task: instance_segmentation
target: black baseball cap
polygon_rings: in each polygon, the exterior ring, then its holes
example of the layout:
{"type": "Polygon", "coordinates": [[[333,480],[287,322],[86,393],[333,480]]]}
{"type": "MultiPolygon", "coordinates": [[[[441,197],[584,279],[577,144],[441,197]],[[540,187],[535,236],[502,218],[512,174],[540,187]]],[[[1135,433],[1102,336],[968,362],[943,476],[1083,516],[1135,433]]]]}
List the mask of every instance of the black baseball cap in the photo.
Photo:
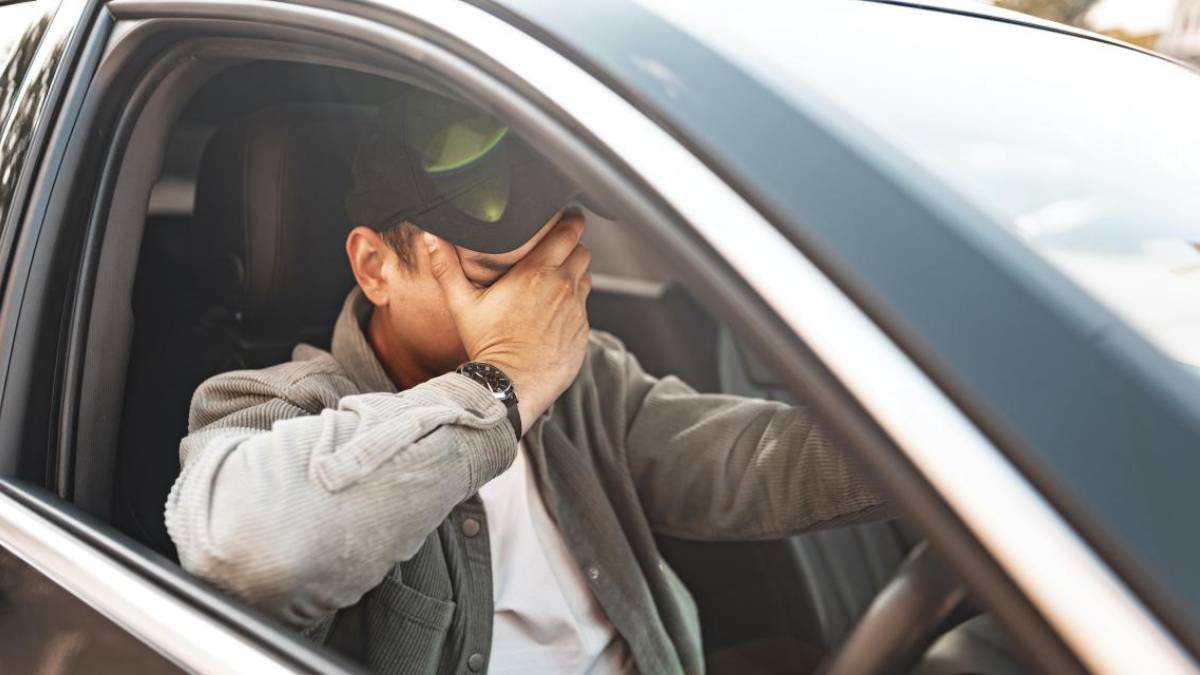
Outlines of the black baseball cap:
{"type": "Polygon", "coordinates": [[[382,106],[354,161],[351,185],[346,201],[346,211],[353,223],[383,231],[407,221],[460,247],[484,253],[504,253],[522,246],[553,216],[579,194],[574,185],[498,119],[467,103],[414,87],[405,96],[382,106]]]}

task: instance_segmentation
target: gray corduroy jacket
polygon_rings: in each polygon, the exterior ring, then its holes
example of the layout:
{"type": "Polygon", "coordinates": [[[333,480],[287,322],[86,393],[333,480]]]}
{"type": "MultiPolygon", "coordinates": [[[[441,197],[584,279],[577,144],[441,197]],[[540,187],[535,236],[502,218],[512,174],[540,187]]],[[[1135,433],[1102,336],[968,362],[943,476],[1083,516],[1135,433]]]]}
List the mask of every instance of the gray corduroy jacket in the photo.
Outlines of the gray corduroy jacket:
{"type": "MultiPolygon", "coordinates": [[[[210,379],[196,391],[180,452],[182,469],[166,504],[167,526],[185,569],[384,673],[469,673],[486,671],[492,630],[492,596],[487,521],[477,490],[511,464],[517,443],[502,406],[479,385],[452,372],[398,394],[362,333],[372,307],[357,290],[348,298],[335,330],[330,354],[301,344],[291,362],[263,370],[229,372],[210,379]]],[[[524,437],[544,502],[641,673],[703,672],[703,656],[696,610],[690,595],[655,549],[654,534],[701,540],[763,539],[883,514],[883,501],[818,424],[801,408],[723,395],[699,394],[677,379],[649,377],[616,338],[595,331],[577,380],[524,437]]]]}

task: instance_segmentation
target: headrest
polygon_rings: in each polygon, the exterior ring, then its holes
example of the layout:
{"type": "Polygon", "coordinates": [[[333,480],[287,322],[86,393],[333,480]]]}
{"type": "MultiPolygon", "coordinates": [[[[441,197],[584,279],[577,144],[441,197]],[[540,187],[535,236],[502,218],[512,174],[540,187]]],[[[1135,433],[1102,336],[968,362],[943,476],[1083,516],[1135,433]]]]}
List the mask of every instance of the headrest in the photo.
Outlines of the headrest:
{"type": "Polygon", "coordinates": [[[353,282],[343,244],[351,225],[343,207],[355,152],[373,117],[373,111],[364,107],[326,103],[303,103],[273,107],[234,121],[217,132],[206,149],[197,178],[195,215],[192,230],[192,261],[206,301],[257,322],[278,321],[291,326],[304,322],[331,321],[353,282]]]}

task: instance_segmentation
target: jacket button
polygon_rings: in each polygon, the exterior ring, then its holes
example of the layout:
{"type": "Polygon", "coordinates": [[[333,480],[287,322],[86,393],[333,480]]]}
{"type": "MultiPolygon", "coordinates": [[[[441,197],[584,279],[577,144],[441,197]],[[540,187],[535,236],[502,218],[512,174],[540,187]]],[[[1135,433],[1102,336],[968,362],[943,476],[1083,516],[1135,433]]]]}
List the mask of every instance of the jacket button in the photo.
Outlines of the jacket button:
{"type": "Polygon", "coordinates": [[[483,669],[484,663],[484,658],[482,654],[478,653],[472,653],[468,659],[467,665],[472,672],[479,672],[483,669]]]}
{"type": "Polygon", "coordinates": [[[595,581],[599,579],[600,575],[600,570],[594,566],[589,566],[586,571],[587,576],[590,580],[595,581]]]}
{"type": "Polygon", "coordinates": [[[481,525],[478,520],[472,518],[468,518],[463,521],[461,529],[463,534],[468,538],[472,538],[478,535],[481,529],[481,525]]]}

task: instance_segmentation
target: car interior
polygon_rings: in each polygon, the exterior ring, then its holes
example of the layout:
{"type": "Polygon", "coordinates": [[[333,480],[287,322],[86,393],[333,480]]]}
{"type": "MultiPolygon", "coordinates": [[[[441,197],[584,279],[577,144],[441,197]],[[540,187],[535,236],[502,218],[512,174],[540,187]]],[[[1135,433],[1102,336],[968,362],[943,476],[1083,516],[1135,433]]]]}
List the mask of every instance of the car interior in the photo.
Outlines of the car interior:
{"type": "MultiPolygon", "coordinates": [[[[92,490],[97,511],[120,530],[173,562],[175,554],[163,522],[164,502],[178,471],[178,444],[186,432],[190,395],[205,378],[233,369],[259,368],[286,361],[298,342],[327,348],[334,318],[353,282],[342,245],[350,224],[342,207],[354,151],[379,106],[417,84],[360,69],[294,60],[248,59],[212,70],[161,127],[162,163],[153,167],[140,235],[127,238],[125,255],[137,254],[126,310],[102,318],[126,323],[127,357],[111,365],[125,385],[118,399],[112,464],[110,488],[92,490]]],[[[709,670],[715,673],[812,672],[849,639],[882,590],[922,546],[918,535],[896,521],[829,529],[775,541],[712,543],[660,538],[661,551],[698,601],[709,670]]],[[[799,403],[733,328],[720,322],[638,236],[634,225],[589,212],[586,240],[593,253],[594,289],[588,302],[591,326],[617,335],[652,375],[676,375],[698,390],[799,403]]],[[[939,615],[936,643],[920,645],[920,673],[1026,672],[997,624],[979,611],[939,615]]]]}

